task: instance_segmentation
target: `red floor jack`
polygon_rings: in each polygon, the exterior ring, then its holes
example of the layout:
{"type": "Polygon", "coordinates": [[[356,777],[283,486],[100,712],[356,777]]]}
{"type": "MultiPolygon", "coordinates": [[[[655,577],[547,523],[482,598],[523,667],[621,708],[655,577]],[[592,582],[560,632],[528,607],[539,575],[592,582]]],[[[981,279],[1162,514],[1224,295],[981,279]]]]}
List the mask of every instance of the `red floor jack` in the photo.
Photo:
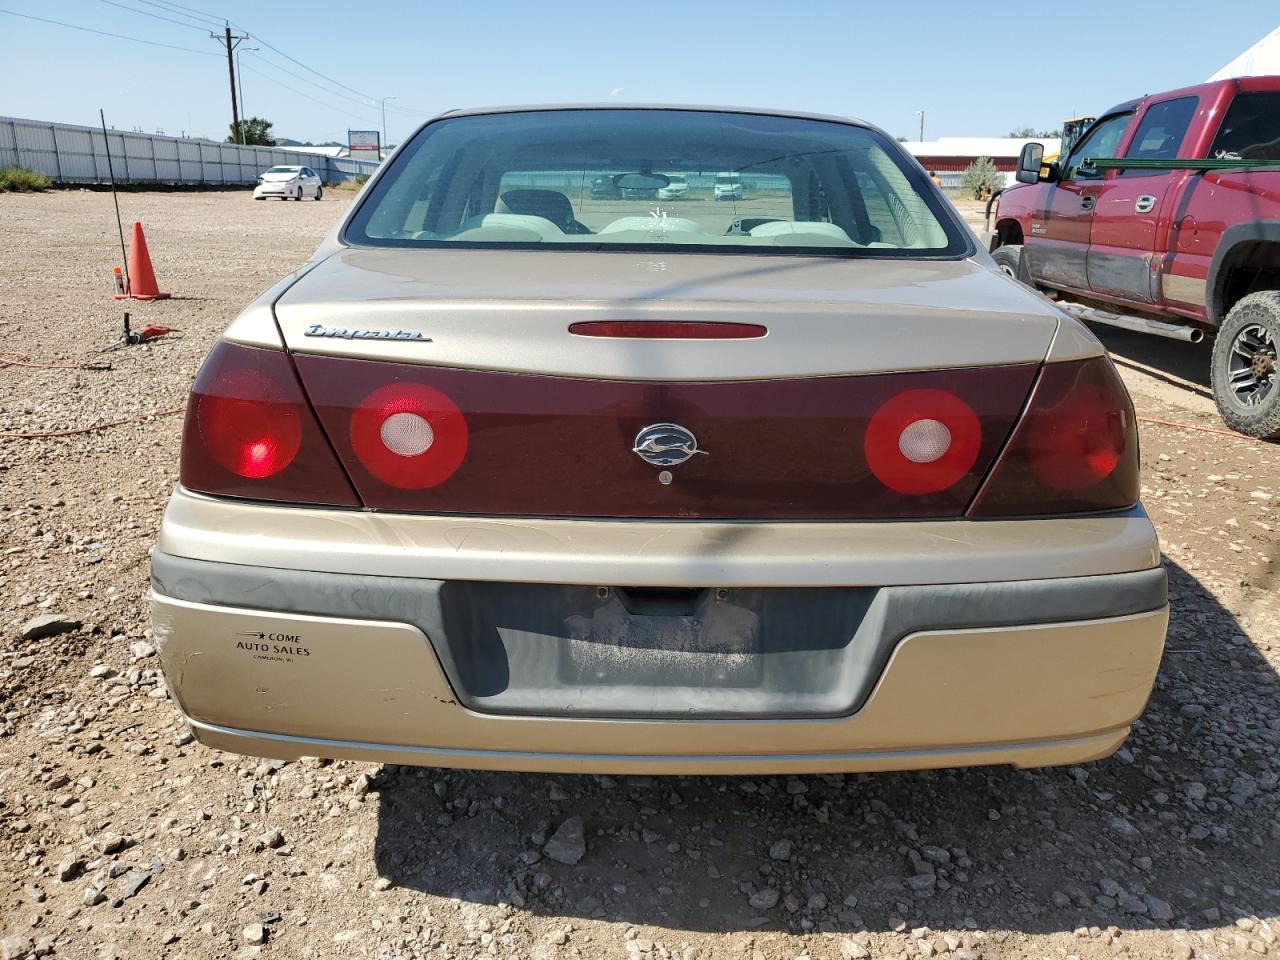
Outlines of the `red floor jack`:
{"type": "Polygon", "coordinates": [[[133,331],[130,326],[130,314],[126,310],[124,314],[123,329],[123,343],[130,345],[137,345],[166,335],[172,332],[170,327],[153,324],[147,324],[139,330],[133,331]]]}

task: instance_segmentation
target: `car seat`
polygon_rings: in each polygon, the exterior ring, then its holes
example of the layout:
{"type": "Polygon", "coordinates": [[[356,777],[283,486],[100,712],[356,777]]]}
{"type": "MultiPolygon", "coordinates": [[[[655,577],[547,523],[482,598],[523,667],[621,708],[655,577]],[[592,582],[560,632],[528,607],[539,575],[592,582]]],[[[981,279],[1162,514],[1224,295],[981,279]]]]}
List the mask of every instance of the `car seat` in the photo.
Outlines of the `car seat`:
{"type": "Polygon", "coordinates": [[[568,198],[558,191],[543,189],[518,189],[508,191],[500,195],[494,212],[500,214],[513,214],[537,216],[550,221],[568,234],[590,234],[591,230],[574,218],[572,206],[568,198]]]}

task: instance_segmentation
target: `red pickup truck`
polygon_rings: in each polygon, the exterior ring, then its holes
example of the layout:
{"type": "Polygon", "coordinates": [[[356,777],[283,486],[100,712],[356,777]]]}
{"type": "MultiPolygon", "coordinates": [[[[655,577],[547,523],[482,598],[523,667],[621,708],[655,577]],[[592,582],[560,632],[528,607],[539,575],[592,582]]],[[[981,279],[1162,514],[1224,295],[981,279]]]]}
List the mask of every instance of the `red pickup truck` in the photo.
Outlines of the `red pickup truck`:
{"type": "Polygon", "coordinates": [[[1217,406],[1228,426],[1253,436],[1280,440],[1280,378],[1276,362],[1280,333],[1280,75],[1219,81],[1127,101],[1103,113],[1060,160],[1043,166],[1042,146],[1030,143],[1019,160],[1018,183],[1000,195],[989,246],[1002,271],[1042,290],[1080,318],[1193,342],[1214,336],[1210,377],[1217,406]]]}

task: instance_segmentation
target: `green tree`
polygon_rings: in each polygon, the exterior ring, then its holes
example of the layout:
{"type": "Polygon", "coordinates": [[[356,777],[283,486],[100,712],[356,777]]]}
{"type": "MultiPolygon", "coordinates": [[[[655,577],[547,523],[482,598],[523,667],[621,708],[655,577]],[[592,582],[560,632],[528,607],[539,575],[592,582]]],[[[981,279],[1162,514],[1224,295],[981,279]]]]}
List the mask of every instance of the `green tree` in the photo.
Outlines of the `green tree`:
{"type": "Polygon", "coordinates": [[[963,171],[961,178],[961,189],[967,192],[972,192],[974,199],[980,199],[985,195],[1005,187],[1005,175],[998,170],[992,159],[988,157],[979,157],[963,171]]]}
{"type": "Polygon", "coordinates": [[[1013,129],[1008,135],[1008,137],[1022,139],[1030,138],[1051,139],[1060,139],[1062,135],[1061,129],[1051,130],[1042,130],[1038,131],[1032,127],[1026,126],[1013,129]]]}
{"type": "MultiPolygon", "coordinates": [[[[271,134],[272,122],[257,116],[240,120],[241,137],[240,142],[246,145],[275,146],[275,141],[271,134]]],[[[233,143],[237,138],[229,135],[226,142],[233,143]]],[[[230,123],[229,127],[234,135],[235,125],[230,123]]]]}

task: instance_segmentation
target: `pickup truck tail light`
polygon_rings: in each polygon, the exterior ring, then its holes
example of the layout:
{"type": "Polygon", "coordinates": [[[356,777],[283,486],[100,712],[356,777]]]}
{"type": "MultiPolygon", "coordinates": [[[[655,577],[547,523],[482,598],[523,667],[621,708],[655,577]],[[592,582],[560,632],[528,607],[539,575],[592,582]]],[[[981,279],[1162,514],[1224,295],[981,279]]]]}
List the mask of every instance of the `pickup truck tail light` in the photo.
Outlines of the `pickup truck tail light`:
{"type": "Polygon", "coordinates": [[[299,384],[289,356],[280,351],[247,347],[222,341],[215,346],[197,376],[187,408],[183,435],[180,474],[182,485],[191,491],[264,500],[360,507],[350,483],[334,455],[299,384]]]}
{"type": "Polygon", "coordinates": [[[1103,357],[1090,360],[1046,365],[1033,389],[1026,412],[968,514],[972,517],[1022,516],[1103,511],[1132,507],[1139,499],[1139,453],[1135,414],[1129,397],[1110,359],[1103,357]]]}

